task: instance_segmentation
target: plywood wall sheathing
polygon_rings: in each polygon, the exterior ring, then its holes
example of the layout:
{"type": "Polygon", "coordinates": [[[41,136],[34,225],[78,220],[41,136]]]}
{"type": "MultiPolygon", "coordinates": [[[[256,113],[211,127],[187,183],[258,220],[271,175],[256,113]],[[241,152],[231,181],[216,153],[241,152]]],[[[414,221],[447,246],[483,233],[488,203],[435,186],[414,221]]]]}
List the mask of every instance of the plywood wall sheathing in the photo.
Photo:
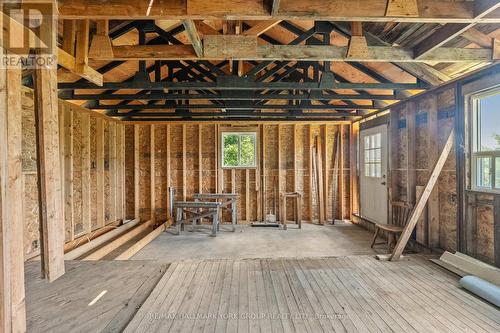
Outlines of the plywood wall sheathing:
{"type": "MultiPolygon", "coordinates": [[[[276,208],[279,209],[279,190],[286,192],[298,191],[304,194],[303,205],[307,206],[308,199],[318,196],[316,186],[313,193],[309,192],[310,179],[308,175],[310,158],[309,135],[320,138],[321,153],[327,152],[322,158],[324,178],[329,182],[321,187],[329,189],[324,195],[325,218],[332,219],[332,204],[333,164],[335,136],[340,130],[339,124],[320,125],[308,125],[300,123],[279,125],[266,123],[248,126],[238,125],[238,130],[246,129],[258,131],[258,169],[221,169],[219,158],[220,154],[220,132],[229,129],[232,125],[222,124],[176,124],[132,125],[141,129],[139,137],[140,155],[149,157],[140,160],[149,167],[151,144],[145,145],[144,141],[151,142],[149,127],[154,126],[154,201],[148,200],[158,219],[163,220],[167,209],[168,183],[176,189],[176,200],[190,199],[201,189],[203,193],[234,192],[239,195],[238,206],[238,222],[244,223],[262,220],[268,212],[273,212],[276,194],[276,208]]],[[[344,157],[344,214],[347,219],[350,213],[349,182],[349,158],[344,157]]],[[[151,174],[144,175],[141,170],[138,181],[140,197],[151,198],[152,190],[147,184],[151,181],[151,174]]],[[[133,211],[135,193],[132,179],[127,186],[127,212],[133,211]]],[[[131,160],[127,160],[125,172],[133,178],[134,160],[133,151],[129,153],[131,160]]],[[[349,124],[344,129],[344,154],[349,154],[349,124]]],[[[318,204],[316,198],[311,208],[314,217],[313,221],[318,219],[318,204]]],[[[287,218],[291,220],[293,212],[292,201],[287,203],[287,218]]],[[[227,222],[230,217],[226,212],[223,217],[227,222]]],[[[133,130],[129,139],[133,147],[133,130]]],[[[146,203],[142,198],[140,211],[146,203]]],[[[304,221],[311,220],[305,215],[304,221]]],[[[279,216],[280,211],[274,211],[279,216]]],[[[341,208],[339,201],[339,213],[341,208]]]]}
{"type": "MultiPolygon", "coordinates": [[[[91,232],[92,224],[94,229],[98,229],[99,225],[97,221],[97,189],[102,188],[100,196],[104,195],[103,205],[99,207],[101,219],[99,223],[107,225],[125,218],[125,200],[126,181],[124,165],[125,161],[125,126],[101,115],[63,101],[59,101],[58,123],[60,146],[61,175],[63,198],[64,237],[66,242],[91,232]],[[103,176],[101,186],[97,187],[97,141],[100,141],[102,149],[102,163],[100,167],[103,176]],[[97,127],[98,122],[102,122],[102,141],[97,139],[97,127]],[[116,132],[116,138],[112,138],[112,132],[116,132]],[[114,180],[116,186],[110,186],[114,180]]],[[[23,217],[25,229],[24,236],[24,253],[27,258],[36,255],[40,250],[39,228],[36,143],[35,130],[34,98],[32,90],[24,88],[22,98],[22,109],[23,139],[22,143],[23,217]]]]}

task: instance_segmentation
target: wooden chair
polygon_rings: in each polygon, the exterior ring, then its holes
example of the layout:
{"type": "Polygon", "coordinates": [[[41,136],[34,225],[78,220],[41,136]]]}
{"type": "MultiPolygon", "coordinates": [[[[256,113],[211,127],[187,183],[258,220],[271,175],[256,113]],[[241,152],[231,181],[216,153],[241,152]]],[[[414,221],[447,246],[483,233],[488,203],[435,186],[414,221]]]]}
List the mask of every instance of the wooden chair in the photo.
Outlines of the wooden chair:
{"type": "Polygon", "coordinates": [[[375,223],[375,233],[371,244],[371,248],[377,244],[385,244],[383,243],[376,243],[377,238],[379,235],[380,230],[386,231],[387,235],[387,250],[390,254],[392,244],[397,242],[397,238],[402,232],[405,226],[408,221],[412,211],[413,205],[403,202],[391,202],[392,217],[392,221],[388,224],[380,223],[375,223]]]}

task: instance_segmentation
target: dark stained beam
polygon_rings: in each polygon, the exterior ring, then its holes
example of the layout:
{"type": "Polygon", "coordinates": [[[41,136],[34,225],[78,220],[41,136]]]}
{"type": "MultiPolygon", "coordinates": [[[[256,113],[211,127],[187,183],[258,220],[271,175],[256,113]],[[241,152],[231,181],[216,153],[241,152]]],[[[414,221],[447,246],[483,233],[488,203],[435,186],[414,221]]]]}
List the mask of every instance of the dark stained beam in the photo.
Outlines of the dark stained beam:
{"type": "Polygon", "coordinates": [[[62,94],[58,97],[63,100],[145,100],[206,100],[248,100],[259,101],[263,99],[270,100],[325,100],[330,101],[339,100],[400,100],[394,95],[353,94],[343,95],[339,94],[335,95],[327,94],[323,94],[315,95],[314,98],[309,97],[309,94],[273,94],[269,93],[255,94],[250,97],[241,95],[224,96],[215,93],[211,94],[192,94],[188,93],[184,94],[164,93],[160,95],[147,93],[147,90],[137,94],[116,94],[112,93],[94,94],[82,94],[66,95],[62,94]]]}
{"type": "Polygon", "coordinates": [[[233,76],[226,76],[229,80],[221,84],[218,82],[138,82],[133,81],[125,82],[105,82],[102,87],[96,85],[91,83],[60,83],[57,88],[61,90],[88,89],[92,90],[99,89],[110,89],[114,90],[125,89],[138,89],[161,90],[167,89],[172,90],[185,90],[202,89],[225,90],[264,90],[269,89],[294,90],[314,90],[337,89],[346,89],[357,90],[361,89],[402,90],[422,90],[429,87],[421,83],[348,83],[336,82],[328,87],[320,87],[318,82],[269,82],[271,83],[263,82],[247,81],[245,82],[232,80],[233,76]],[[234,83],[238,82],[237,86],[230,84],[231,79],[234,83]]]}

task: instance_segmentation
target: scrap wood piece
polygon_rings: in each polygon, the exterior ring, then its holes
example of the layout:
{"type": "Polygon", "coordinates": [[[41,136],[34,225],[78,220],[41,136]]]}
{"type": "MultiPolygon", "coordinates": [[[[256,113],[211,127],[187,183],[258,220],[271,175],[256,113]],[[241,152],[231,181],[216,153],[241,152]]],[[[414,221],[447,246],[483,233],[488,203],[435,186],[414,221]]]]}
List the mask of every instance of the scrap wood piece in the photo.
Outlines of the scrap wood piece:
{"type": "Polygon", "coordinates": [[[154,220],[150,220],[143,223],[124,233],[115,239],[83,258],[83,260],[92,261],[101,259],[130,240],[143,232],[151,227],[154,227],[155,222],[154,220]]]}
{"type": "Polygon", "coordinates": [[[497,285],[500,286],[500,269],[485,263],[467,255],[459,252],[453,254],[447,251],[442,254],[439,260],[430,260],[435,263],[451,271],[460,276],[473,275],[497,285]]]}
{"type": "Polygon", "coordinates": [[[64,260],[74,260],[89,252],[113,238],[117,236],[138,224],[140,221],[139,219],[135,219],[119,227],[104,234],[81,246],[80,246],[64,255],[64,260]]]}
{"type": "Polygon", "coordinates": [[[454,143],[454,130],[453,128],[442,151],[425,188],[421,196],[412,212],[409,220],[400,236],[400,237],[391,255],[377,255],[376,258],[380,260],[386,260],[395,261],[399,260],[403,251],[406,246],[411,235],[425,207],[434,187],[437,183],[438,179],[454,143]]]}
{"type": "Polygon", "coordinates": [[[105,226],[97,229],[93,231],[89,234],[86,234],[75,239],[71,241],[65,243],[64,248],[65,253],[69,252],[82,245],[87,243],[96,238],[120,226],[121,221],[116,221],[105,226]]]}
{"type": "Polygon", "coordinates": [[[149,233],[139,241],[135,243],[130,247],[113,260],[127,260],[138,252],[157,237],[169,227],[172,223],[171,218],[165,222],[149,233]]]}

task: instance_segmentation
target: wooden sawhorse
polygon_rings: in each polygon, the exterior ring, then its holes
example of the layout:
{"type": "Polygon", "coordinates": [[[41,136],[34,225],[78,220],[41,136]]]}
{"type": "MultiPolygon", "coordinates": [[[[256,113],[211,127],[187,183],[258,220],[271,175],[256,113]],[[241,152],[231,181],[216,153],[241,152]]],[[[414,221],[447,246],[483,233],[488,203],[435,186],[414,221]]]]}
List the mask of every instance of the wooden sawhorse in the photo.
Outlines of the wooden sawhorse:
{"type": "MultiPolygon", "coordinates": [[[[230,193],[197,193],[199,194],[194,194],[193,198],[197,201],[205,201],[203,202],[214,201],[220,203],[220,207],[221,213],[225,209],[231,211],[231,218],[232,230],[234,233],[237,222],[237,201],[238,195],[230,193]]],[[[219,225],[224,223],[222,219],[222,213],[219,220],[219,225]]]]}
{"type": "Polygon", "coordinates": [[[211,236],[215,237],[218,229],[219,219],[219,210],[222,205],[218,202],[201,202],[197,201],[193,202],[183,201],[178,201],[174,203],[174,207],[176,212],[175,224],[177,228],[177,233],[179,236],[182,229],[183,231],[185,222],[192,222],[192,231],[194,231],[196,226],[196,221],[202,218],[207,217],[212,217],[213,221],[212,226],[211,236]],[[184,218],[184,213],[192,215],[184,218]]]}
{"type": "Polygon", "coordinates": [[[295,212],[294,215],[295,219],[295,223],[298,225],[298,229],[301,229],[301,206],[302,194],[298,192],[287,192],[280,194],[280,219],[284,230],[288,229],[287,228],[286,211],[286,199],[290,198],[294,199],[295,212]]]}

